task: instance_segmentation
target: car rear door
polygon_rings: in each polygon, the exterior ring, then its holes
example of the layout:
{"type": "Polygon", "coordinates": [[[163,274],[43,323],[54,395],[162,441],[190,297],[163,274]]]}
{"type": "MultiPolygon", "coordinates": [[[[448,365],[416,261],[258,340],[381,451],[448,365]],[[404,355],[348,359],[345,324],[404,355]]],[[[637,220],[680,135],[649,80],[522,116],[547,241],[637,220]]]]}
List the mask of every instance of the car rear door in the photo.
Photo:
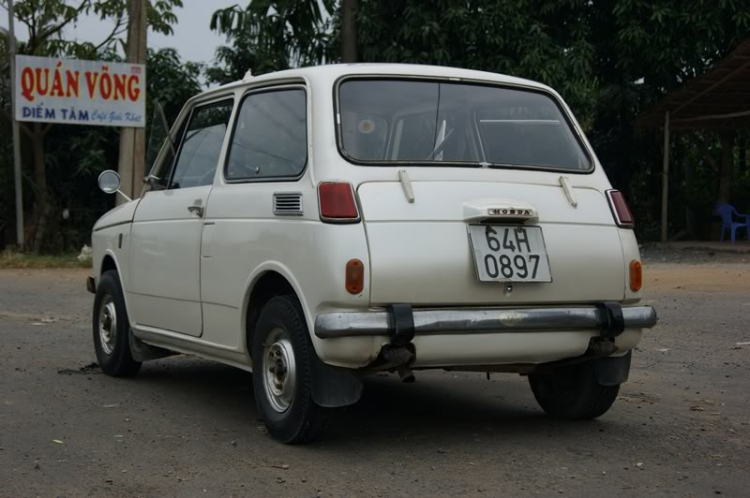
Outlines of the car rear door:
{"type": "Polygon", "coordinates": [[[510,85],[422,79],[400,79],[390,76],[346,79],[339,84],[339,147],[347,160],[370,172],[369,177],[360,171],[357,189],[370,250],[372,303],[378,305],[399,302],[421,305],[526,304],[582,303],[624,299],[624,265],[620,239],[605,193],[609,183],[583,142],[582,135],[559,100],[547,90],[514,84],[510,85]],[[383,182],[383,169],[390,175],[383,182]]]}
{"type": "Polygon", "coordinates": [[[139,325],[200,337],[203,330],[200,289],[201,242],[206,207],[223,147],[233,103],[231,99],[224,99],[197,106],[192,110],[182,131],[176,159],[168,157],[173,163],[164,176],[164,190],[153,190],[145,194],[138,207],[133,221],[130,260],[130,288],[128,294],[134,321],[139,325]]]}
{"type": "Polygon", "coordinates": [[[532,173],[541,184],[489,182],[411,181],[415,202],[408,201],[399,182],[374,182],[360,184],[358,193],[367,234],[371,260],[371,298],[373,305],[400,302],[424,305],[483,304],[541,304],[613,301],[623,300],[625,278],[620,240],[605,194],[593,188],[570,188],[577,205],[572,205],[558,180],[561,175],[552,173],[532,173]],[[544,246],[540,256],[548,259],[549,276],[545,275],[543,265],[536,268],[538,281],[529,281],[538,261],[526,257],[515,260],[520,246],[522,255],[528,253],[524,238],[516,239],[514,230],[520,227],[528,231],[540,228],[544,246]],[[479,226],[483,237],[489,225],[495,259],[489,270],[498,281],[480,281],[480,274],[488,271],[484,258],[479,258],[469,234],[469,226],[479,226]],[[512,287],[503,282],[503,263],[510,264],[505,270],[512,287]]]}

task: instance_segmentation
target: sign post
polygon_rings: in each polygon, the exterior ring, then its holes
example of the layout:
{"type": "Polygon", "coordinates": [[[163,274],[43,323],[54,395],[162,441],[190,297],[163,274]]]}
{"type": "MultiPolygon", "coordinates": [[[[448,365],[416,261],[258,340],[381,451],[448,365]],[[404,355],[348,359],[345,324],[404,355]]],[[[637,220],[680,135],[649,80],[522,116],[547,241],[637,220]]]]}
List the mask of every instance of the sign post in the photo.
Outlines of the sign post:
{"type": "Polygon", "coordinates": [[[13,148],[15,193],[16,227],[17,245],[20,251],[24,249],[24,221],[23,204],[20,135],[15,111],[16,107],[15,92],[13,88],[15,81],[15,65],[16,43],[14,28],[14,9],[13,0],[8,0],[8,17],[9,25],[8,34],[9,56],[10,76],[11,98],[12,130],[13,148]]]}

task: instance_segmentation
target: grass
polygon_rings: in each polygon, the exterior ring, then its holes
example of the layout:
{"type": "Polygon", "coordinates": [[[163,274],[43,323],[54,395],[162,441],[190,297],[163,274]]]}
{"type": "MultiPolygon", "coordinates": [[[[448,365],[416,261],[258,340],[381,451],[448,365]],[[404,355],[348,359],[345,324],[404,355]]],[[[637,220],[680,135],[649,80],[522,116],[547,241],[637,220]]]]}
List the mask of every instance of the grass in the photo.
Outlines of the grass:
{"type": "Polygon", "coordinates": [[[0,269],[39,269],[62,268],[91,268],[91,259],[80,261],[77,258],[78,254],[73,253],[69,253],[53,255],[37,255],[5,250],[5,251],[0,253],[0,269]]]}

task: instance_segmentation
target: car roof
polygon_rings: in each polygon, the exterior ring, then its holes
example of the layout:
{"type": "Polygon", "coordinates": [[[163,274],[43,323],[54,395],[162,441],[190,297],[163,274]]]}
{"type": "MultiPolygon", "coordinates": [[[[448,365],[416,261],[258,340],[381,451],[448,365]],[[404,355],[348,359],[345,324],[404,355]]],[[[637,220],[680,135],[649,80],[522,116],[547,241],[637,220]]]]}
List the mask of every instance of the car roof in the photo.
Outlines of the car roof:
{"type": "Polygon", "coordinates": [[[199,95],[204,97],[211,94],[272,81],[299,78],[307,79],[312,82],[329,83],[343,76],[372,75],[402,76],[407,77],[448,78],[485,81],[489,82],[530,87],[553,92],[551,88],[534,81],[498,73],[441,66],[389,63],[355,63],[353,64],[332,64],[290,69],[254,76],[246,77],[242,80],[223,85],[219,87],[208,90],[199,95]]]}

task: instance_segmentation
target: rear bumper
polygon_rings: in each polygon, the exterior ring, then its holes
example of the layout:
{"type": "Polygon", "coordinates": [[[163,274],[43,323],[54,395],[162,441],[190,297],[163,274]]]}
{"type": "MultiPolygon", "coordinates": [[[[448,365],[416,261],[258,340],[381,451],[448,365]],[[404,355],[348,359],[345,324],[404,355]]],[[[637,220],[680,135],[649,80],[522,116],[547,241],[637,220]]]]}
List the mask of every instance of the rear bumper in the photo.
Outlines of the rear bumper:
{"type": "Polygon", "coordinates": [[[374,336],[397,336],[402,328],[411,328],[411,337],[442,335],[471,334],[493,334],[531,332],[598,331],[603,336],[617,336],[625,329],[640,329],[653,327],[657,322],[657,312],[649,306],[619,308],[619,305],[598,306],[534,308],[422,309],[412,310],[408,306],[405,321],[403,309],[398,313],[387,311],[341,312],[317,315],[314,334],[321,339],[374,336]]]}

